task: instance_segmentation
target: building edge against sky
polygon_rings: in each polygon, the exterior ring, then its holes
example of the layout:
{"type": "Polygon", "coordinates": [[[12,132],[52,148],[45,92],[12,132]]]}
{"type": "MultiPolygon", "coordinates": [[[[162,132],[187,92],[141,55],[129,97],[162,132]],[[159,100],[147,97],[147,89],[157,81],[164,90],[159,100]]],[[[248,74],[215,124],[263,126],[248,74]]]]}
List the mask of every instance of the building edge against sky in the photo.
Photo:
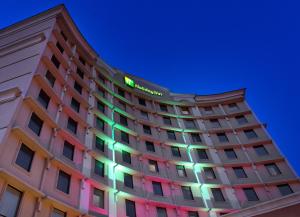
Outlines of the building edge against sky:
{"type": "Polygon", "coordinates": [[[274,201],[268,211],[273,210],[284,201],[299,201],[300,182],[298,177],[281,153],[261,122],[257,118],[246,102],[244,89],[212,95],[175,94],[164,88],[130,74],[124,73],[105,64],[80,33],[64,6],[60,5],[4,29],[0,33],[0,212],[0,216],[45,217],[75,216],[144,217],[215,217],[230,213],[229,216],[253,216],[258,214],[257,209],[263,209],[270,200],[274,201]]]}

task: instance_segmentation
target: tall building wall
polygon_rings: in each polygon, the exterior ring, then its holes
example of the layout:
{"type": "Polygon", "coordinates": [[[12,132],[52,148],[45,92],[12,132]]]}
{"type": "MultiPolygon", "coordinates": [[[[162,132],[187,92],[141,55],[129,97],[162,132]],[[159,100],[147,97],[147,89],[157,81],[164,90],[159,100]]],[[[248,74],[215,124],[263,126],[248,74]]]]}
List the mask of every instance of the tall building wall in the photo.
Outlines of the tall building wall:
{"type": "Polygon", "coordinates": [[[280,197],[300,190],[299,179],[280,152],[267,132],[263,123],[259,121],[245,100],[245,89],[207,96],[172,93],[167,89],[132,75],[120,71],[105,64],[84,39],[70,17],[64,6],[59,6],[0,31],[0,125],[0,216],[45,217],[67,216],[154,217],[215,217],[280,197]]]}

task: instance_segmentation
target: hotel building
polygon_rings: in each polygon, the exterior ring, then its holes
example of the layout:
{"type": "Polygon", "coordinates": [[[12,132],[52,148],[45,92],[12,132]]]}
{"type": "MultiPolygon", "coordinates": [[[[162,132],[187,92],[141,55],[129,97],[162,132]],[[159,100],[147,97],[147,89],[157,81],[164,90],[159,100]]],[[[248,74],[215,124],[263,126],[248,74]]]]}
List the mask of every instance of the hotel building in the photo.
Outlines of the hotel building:
{"type": "Polygon", "coordinates": [[[259,121],[245,100],[245,89],[210,95],[176,94],[165,88],[111,67],[104,62],[87,42],[77,28],[64,6],[60,5],[1,30],[0,35],[0,216],[5,217],[203,217],[216,217],[233,213],[237,216],[245,216],[237,211],[264,204],[268,201],[299,196],[300,186],[299,179],[279,150],[267,131],[265,125],[259,121]]]}

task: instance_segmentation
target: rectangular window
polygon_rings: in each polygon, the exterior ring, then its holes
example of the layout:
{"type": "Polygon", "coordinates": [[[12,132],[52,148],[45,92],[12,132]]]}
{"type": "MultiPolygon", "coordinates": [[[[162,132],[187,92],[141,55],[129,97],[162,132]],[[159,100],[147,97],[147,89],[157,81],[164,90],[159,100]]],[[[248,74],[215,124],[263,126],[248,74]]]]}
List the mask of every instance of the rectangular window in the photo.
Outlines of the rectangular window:
{"type": "Polygon", "coordinates": [[[129,152],[122,150],[122,158],[123,162],[130,164],[131,164],[131,154],[129,152]]]}
{"type": "Polygon", "coordinates": [[[238,115],[240,116],[236,116],[235,118],[239,125],[247,124],[248,122],[248,121],[244,115],[238,115]]]}
{"type": "Polygon", "coordinates": [[[140,105],[146,106],[146,102],[145,99],[139,98],[138,101],[140,105]]]}
{"type": "Polygon", "coordinates": [[[56,46],[59,50],[62,54],[64,51],[64,49],[58,41],[57,40],[56,46]]]}
{"type": "Polygon", "coordinates": [[[67,38],[65,34],[61,31],[61,33],[60,31],[61,35],[66,42],[67,40],[67,38]]]}
{"type": "Polygon", "coordinates": [[[128,126],[128,122],[126,117],[122,115],[119,116],[120,120],[120,124],[124,126],[128,126]]]}
{"type": "Polygon", "coordinates": [[[238,107],[236,103],[231,103],[229,104],[228,105],[229,109],[232,110],[238,110],[238,107]]]}
{"type": "Polygon", "coordinates": [[[97,93],[103,98],[105,98],[105,90],[98,86],[97,89],[97,93]]]}
{"type": "Polygon", "coordinates": [[[268,171],[271,176],[276,176],[281,174],[281,172],[275,163],[268,163],[270,164],[265,164],[265,168],[266,167],[268,171]]]}
{"type": "Polygon", "coordinates": [[[129,144],[129,135],[126,133],[122,131],[121,132],[121,141],[126,143],[129,144]]]}
{"type": "Polygon", "coordinates": [[[105,143],[104,140],[96,136],[95,141],[95,148],[103,152],[104,152],[104,147],[105,143]]]}
{"type": "Polygon", "coordinates": [[[147,151],[155,152],[155,148],[154,143],[149,141],[145,141],[147,151]]]}
{"type": "Polygon", "coordinates": [[[176,157],[181,157],[181,155],[179,147],[173,146],[171,146],[171,151],[173,156],[176,157]]]}
{"type": "Polygon", "coordinates": [[[188,211],[188,217],[199,217],[199,216],[197,211],[188,211]]]}
{"type": "Polygon", "coordinates": [[[185,126],[187,128],[191,129],[195,129],[196,128],[196,124],[195,124],[194,120],[184,120],[185,126]]]}
{"type": "Polygon", "coordinates": [[[181,107],[181,113],[185,115],[191,114],[190,113],[189,108],[187,107],[181,107]]]}
{"type": "Polygon", "coordinates": [[[126,217],[136,217],[136,213],[135,202],[127,199],[125,200],[126,210],[126,217]]]}
{"type": "Polygon", "coordinates": [[[29,147],[24,144],[22,144],[15,162],[17,165],[21,166],[21,167],[29,172],[31,168],[31,165],[33,160],[34,154],[35,152],[29,148],[29,147]]]}
{"type": "Polygon", "coordinates": [[[235,149],[224,149],[224,151],[228,159],[237,159],[237,156],[234,150],[235,149]]]}
{"type": "Polygon", "coordinates": [[[258,145],[253,147],[255,151],[258,156],[265,156],[269,154],[265,147],[263,146],[265,145],[258,145]]]}
{"type": "Polygon", "coordinates": [[[148,114],[148,113],[144,111],[140,111],[142,117],[146,119],[149,119],[148,114]]]}
{"type": "Polygon", "coordinates": [[[8,185],[5,191],[2,196],[0,204],[0,216],[9,217],[14,217],[16,216],[19,209],[20,202],[22,197],[22,192],[8,185]]]}
{"type": "Polygon", "coordinates": [[[256,133],[253,129],[249,129],[251,130],[244,130],[244,132],[247,138],[250,139],[254,139],[258,137],[256,133]]]}
{"type": "Polygon", "coordinates": [[[100,176],[103,177],[104,177],[104,163],[100,161],[96,160],[95,159],[95,163],[94,172],[95,174],[100,176]]]}
{"type": "Polygon", "coordinates": [[[167,130],[167,135],[168,139],[172,140],[176,140],[176,135],[174,131],[167,130]]]}
{"type": "Polygon", "coordinates": [[[157,161],[153,160],[149,160],[149,171],[154,172],[159,172],[159,170],[157,161]]]}
{"type": "Polygon", "coordinates": [[[146,134],[151,135],[152,134],[151,129],[151,127],[146,125],[143,125],[143,132],[146,134]]]}
{"type": "Polygon", "coordinates": [[[69,194],[70,186],[71,177],[70,175],[66,173],[61,170],[60,169],[59,174],[57,185],[57,189],[67,194],[69,194]]]}
{"type": "Polygon", "coordinates": [[[51,217],[66,217],[67,216],[66,213],[58,209],[54,208],[52,212],[51,217]]]}
{"type": "Polygon", "coordinates": [[[77,132],[77,127],[78,123],[76,121],[69,117],[68,119],[67,128],[68,129],[73,133],[76,134],[77,132]]]}
{"type": "Polygon", "coordinates": [[[200,160],[208,160],[209,159],[205,149],[197,149],[197,153],[200,160]]]}
{"type": "Polygon", "coordinates": [[[59,68],[60,64],[59,60],[53,55],[51,58],[52,63],[54,64],[57,69],[59,68]]]}
{"type": "Polygon", "coordinates": [[[63,154],[65,157],[73,161],[74,155],[74,149],[75,149],[74,145],[73,145],[67,141],[64,142],[63,154]]]}
{"type": "Polygon", "coordinates": [[[119,88],[118,89],[118,94],[123,97],[125,98],[125,94],[124,90],[123,90],[119,88]]]}
{"type": "Polygon", "coordinates": [[[248,201],[258,201],[259,199],[254,189],[252,188],[243,188],[243,190],[245,194],[248,201]]]}
{"type": "Polygon", "coordinates": [[[186,171],[184,166],[182,165],[176,165],[176,167],[177,173],[179,177],[187,177],[186,171]]]}
{"type": "Polygon", "coordinates": [[[163,196],[163,190],[160,182],[152,181],[153,191],[154,194],[157,195],[163,196]]]}
{"type": "Polygon", "coordinates": [[[197,133],[191,133],[192,142],[195,143],[201,143],[202,141],[200,135],[197,133]]]}
{"type": "Polygon", "coordinates": [[[224,143],[229,142],[228,138],[225,133],[217,133],[217,136],[219,140],[219,142],[224,143]]]}
{"type": "Polygon", "coordinates": [[[241,167],[233,167],[234,172],[237,178],[247,178],[247,176],[243,168],[241,167]]]}
{"type": "Polygon", "coordinates": [[[171,118],[169,117],[163,117],[163,123],[166,125],[170,125],[168,126],[172,125],[171,118]]]}
{"type": "Polygon", "coordinates": [[[213,168],[207,167],[205,167],[204,170],[205,177],[208,179],[216,179],[216,178],[213,168]]]}
{"type": "Polygon", "coordinates": [[[104,131],[105,127],[104,122],[103,120],[97,117],[96,118],[96,128],[101,131],[104,131]]]}
{"type": "Polygon", "coordinates": [[[212,188],[211,191],[215,201],[221,202],[225,201],[225,199],[221,190],[222,189],[216,188],[212,188]]]}
{"type": "Polygon", "coordinates": [[[55,79],[56,80],[52,73],[48,70],[47,71],[45,75],[46,80],[47,79],[50,84],[51,87],[53,87],[55,83],[55,79]]]}
{"type": "Polygon", "coordinates": [[[82,86],[78,83],[75,81],[74,84],[74,89],[80,94],[82,94],[82,86]]]}
{"type": "Polygon", "coordinates": [[[46,93],[46,92],[43,91],[43,89],[41,89],[39,94],[38,99],[39,103],[46,109],[47,109],[49,104],[50,98],[46,93]]]}
{"type": "Polygon", "coordinates": [[[84,66],[86,62],[85,61],[80,55],[79,58],[79,60],[84,66]]]}
{"type": "Polygon", "coordinates": [[[97,76],[100,83],[105,84],[105,79],[99,72],[97,76]]]}
{"type": "Polygon", "coordinates": [[[93,205],[100,208],[104,209],[104,191],[103,191],[99,189],[94,188],[93,195],[93,205]]]}
{"type": "Polygon", "coordinates": [[[131,188],[133,188],[133,176],[127,173],[124,173],[124,186],[131,188]]]}
{"type": "Polygon", "coordinates": [[[206,114],[213,114],[213,110],[212,107],[208,106],[203,108],[205,109],[204,110],[206,114]]]}
{"type": "Polygon", "coordinates": [[[167,216],[167,212],[166,208],[158,207],[156,209],[157,213],[157,217],[169,217],[167,216]]]}
{"type": "Polygon", "coordinates": [[[78,66],[76,72],[80,78],[84,79],[84,72],[80,70],[80,69],[78,66]]]}
{"type": "Polygon", "coordinates": [[[217,128],[221,127],[220,122],[219,123],[218,119],[211,119],[210,122],[212,128],[217,128]]]}
{"type": "Polygon", "coordinates": [[[98,101],[97,102],[97,109],[103,113],[105,113],[105,106],[102,102],[98,101]]]}
{"type": "Polygon", "coordinates": [[[182,191],[184,199],[189,200],[194,200],[191,188],[190,186],[181,186],[182,191]]]}
{"type": "Polygon", "coordinates": [[[168,112],[168,110],[167,105],[163,104],[158,105],[160,106],[160,110],[164,112],[168,112]]]}
{"type": "Polygon", "coordinates": [[[293,193],[293,191],[290,186],[289,184],[280,184],[282,185],[277,185],[278,188],[282,196],[285,196],[293,193]]]}
{"type": "Polygon", "coordinates": [[[78,114],[80,110],[80,104],[77,100],[72,97],[71,102],[71,106],[75,112],[76,111],[78,114]]]}
{"type": "Polygon", "coordinates": [[[40,135],[43,124],[43,121],[34,113],[32,113],[31,118],[29,122],[28,127],[38,136],[40,135]]]}
{"type": "Polygon", "coordinates": [[[126,104],[124,102],[120,101],[118,101],[119,106],[122,110],[126,111],[126,104]]]}

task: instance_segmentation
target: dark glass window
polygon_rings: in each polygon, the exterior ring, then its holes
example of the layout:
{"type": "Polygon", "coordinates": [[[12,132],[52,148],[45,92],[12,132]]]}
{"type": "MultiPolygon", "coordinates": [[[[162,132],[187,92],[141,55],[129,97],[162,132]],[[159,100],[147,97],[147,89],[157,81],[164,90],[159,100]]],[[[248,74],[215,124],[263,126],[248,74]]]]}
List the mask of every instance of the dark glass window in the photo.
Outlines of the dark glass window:
{"type": "Polygon", "coordinates": [[[67,128],[68,129],[73,133],[76,134],[77,132],[77,127],[78,123],[76,121],[69,117],[68,119],[67,128]]]}
{"type": "Polygon", "coordinates": [[[56,44],[56,46],[62,54],[64,51],[64,49],[58,41],[56,44]]]}
{"type": "Polygon", "coordinates": [[[263,146],[265,145],[258,145],[253,147],[255,151],[258,156],[264,156],[269,154],[265,147],[263,146]]]}
{"type": "Polygon", "coordinates": [[[238,108],[237,104],[235,103],[232,103],[228,104],[228,107],[232,110],[237,110],[238,108]]]}
{"type": "Polygon", "coordinates": [[[59,60],[53,55],[51,58],[52,63],[56,66],[57,70],[59,68],[60,64],[59,60]]]}
{"type": "Polygon", "coordinates": [[[199,217],[199,216],[197,211],[188,211],[188,217],[199,217]]]}
{"type": "Polygon", "coordinates": [[[187,107],[181,107],[181,113],[185,115],[191,114],[190,113],[189,108],[187,107]]]}
{"type": "Polygon", "coordinates": [[[217,188],[213,188],[211,189],[212,193],[213,196],[215,201],[220,201],[218,202],[225,201],[225,199],[221,190],[222,189],[217,188]]]}
{"type": "Polygon", "coordinates": [[[191,189],[191,187],[187,186],[181,186],[182,191],[184,199],[189,200],[194,200],[193,195],[191,189]]]}
{"type": "Polygon", "coordinates": [[[167,217],[167,212],[166,208],[158,207],[156,209],[157,213],[157,217],[167,217]]]}
{"type": "Polygon", "coordinates": [[[95,141],[95,145],[96,149],[100,150],[100,151],[104,152],[104,147],[105,143],[104,140],[96,136],[95,141]]]}
{"type": "Polygon", "coordinates": [[[94,188],[93,195],[93,205],[100,208],[104,209],[104,191],[103,191],[99,189],[94,188]]]}
{"type": "Polygon", "coordinates": [[[82,94],[82,86],[78,83],[75,81],[74,84],[74,89],[80,94],[82,94]]]}
{"type": "Polygon", "coordinates": [[[154,143],[149,141],[145,141],[147,151],[155,152],[155,148],[154,143]]]}
{"type": "Polygon", "coordinates": [[[122,150],[122,158],[123,162],[125,162],[129,164],[131,164],[131,154],[129,152],[122,150]]]}
{"type": "Polygon", "coordinates": [[[167,133],[168,139],[172,140],[176,140],[176,135],[174,131],[167,130],[167,133]]]}
{"type": "Polygon", "coordinates": [[[98,76],[97,76],[100,83],[105,84],[105,78],[99,73],[98,72],[98,76]]]}
{"type": "Polygon", "coordinates": [[[6,188],[7,189],[3,192],[0,204],[0,216],[7,217],[14,217],[16,216],[19,209],[20,202],[22,197],[22,192],[8,185],[6,188]]]}
{"type": "Polygon", "coordinates": [[[104,126],[104,121],[101,119],[97,117],[96,118],[96,128],[99,130],[104,131],[105,125],[104,126]]]}
{"type": "Polygon", "coordinates": [[[238,123],[238,124],[242,125],[248,123],[248,121],[244,115],[238,115],[240,116],[236,116],[235,118],[238,123]]]}
{"type": "Polygon", "coordinates": [[[157,161],[153,160],[149,160],[149,171],[154,172],[159,172],[159,170],[157,161]]]}
{"type": "Polygon", "coordinates": [[[104,177],[104,163],[100,161],[96,160],[95,159],[95,163],[94,172],[95,174],[100,176],[103,177],[104,177]]]}
{"type": "Polygon", "coordinates": [[[243,188],[243,190],[246,196],[248,201],[258,201],[259,199],[254,189],[252,188],[243,188]]]}
{"type": "Polygon", "coordinates": [[[276,176],[281,174],[281,172],[275,163],[268,163],[270,164],[265,164],[265,168],[266,167],[268,171],[271,176],[276,176]]]}
{"type": "Polygon", "coordinates": [[[194,120],[184,120],[185,126],[187,128],[191,129],[195,129],[196,128],[196,124],[195,124],[194,120]]]}
{"type": "Polygon", "coordinates": [[[57,185],[57,189],[67,194],[69,194],[71,177],[70,175],[60,170],[59,173],[59,175],[57,185]]]}
{"type": "Polygon", "coordinates": [[[69,142],[65,141],[64,143],[63,154],[65,157],[71,160],[73,160],[74,156],[74,152],[75,148],[74,145],[70,144],[69,142]]]}
{"type": "Polygon", "coordinates": [[[120,124],[124,126],[128,126],[128,122],[126,117],[122,115],[119,116],[120,120],[120,124]]]}
{"type": "Polygon", "coordinates": [[[102,97],[105,98],[105,90],[98,86],[97,89],[98,94],[102,97]]]}
{"type": "Polygon", "coordinates": [[[146,135],[147,134],[151,135],[152,134],[151,129],[151,127],[146,125],[143,125],[143,131],[146,135]]]}
{"type": "Polygon", "coordinates": [[[122,131],[121,132],[121,141],[129,144],[129,135],[126,133],[122,131]]]}
{"type": "Polygon", "coordinates": [[[67,41],[67,38],[65,34],[61,31],[62,32],[60,32],[64,40],[67,41]]]}
{"type": "Polygon", "coordinates": [[[213,168],[207,167],[205,167],[204,170],[205,177],[208,179],[216,179],[216,178],[213,168]]]}
{"type": "Polygon", "coordinates": [[[204,110],[206,114],[212,114],[213,112],[213,111],[212,107],[208,106],[203,108],[205,109],[204,110]]]}
{"type": "Polygon", "coordinates": [[[290,186],[289,184],[280,184],[282,185],[277,185],[278,188],[282,196],[285,196],[289,194],[293,193],[293,191],[290,186]]]}
{"type": "Polygon", "coordinates": [[[83,79],[84,77],[84,72],[79,69],[81,68],[77,67],[76,73],[77,73],[79,77],[83,79]]]}
{"type": "Polygon", "coordinates": [[[169,117],[163,117],[163,123],[167,125],[172,125],[171,118],[169,117]]]}
{"type": "Polygon", "coordinates": [[[71,107],[78,113],[80,109],[80,104],[77,100],[72,97],[71,102],[71,107]]]}
{"type": "Polygon", "coordinates": [[[83,58],[84,57],[79,56],[79,60],[84,66],[86,62],[85,61],[83,58]]]}
{"type": "Polygon", "coordinates": [[[191,133],[191,137],[193,142],[196,143],[202,142],[200,135],[197,133],[191,133]]]}
{"type": "Polygon", "coordinates": [[[247,178],[247,176],[243,168],[241,167],[233,167],[234,172],[238,179],[239,178],[247,178]]]}
{"type": "Polygon", "coordinates": [[[119,106],[122,110],[126,111],[126,104],[124,102],[120,101],[118,101],[119,106]]]}
{"type": "Polygon", "coordinates": [[[51,217],[66,217],[66,213],[58,209],[54,208],[52,212],[51,217]]]}
{"type": "Polygon", "coordinates": [[[148,113],[144,111],[140,111],[142,116],[143,117],[147,119],[148,119],[148,113]]]}
{"type": "Polygon", "coordinates": [[[126,210],[126,217],[136,217],[136,213],[135,202],[127,199],[125,200],[126,210]]]}
{"type": "Polygon", "coordinates": [[[103,113],[105,113],[105,106],[102,102],[98,101],[97,102],[97,109],[103,113]]]}
{"type": "Polygon", "coordinates": [[[56,80],[52,73],[49,71],[47,71],[45,76],[49,83],[50,83],[51,87],[53,87],[55,83],[55,79],[56,80]]]}
{"type": "Polygon", "coordinates": [[[163,104],[160,104],[160,110],[164,112],[168,112],[168,110],[167,105],[163,104]]]}
{"type": "Polygon", "coordinates": [[[217,128],[221,127],[220,122],[219,123],[218,119],[211,119],[210,121],[211,127],[216,128],[217,128]]]}
{"type": "Polygon", "coordinates": [[[124,184],[126,187],[133,188],[133,176],[127,173],[124,173],[124,184]]]}
{"type": "Polygon", "coordinates": [[[160,182],[152,181],[153,191],[154,194],[157,195],[163,196],[163,190],[160,182]]]}
{"type": "Polygon", "coordinates": [[[38,98],[39,103],[45,108],[47,109],[49,104],[50,98],[46,93],[47,92],[44,92],[41,88],[38,98]]]}
{"type": "Polygon", "coordinates": [[[118,94],[123,97],[125,98],[125,94],[124,90],[123,90],[119,88],[118,89],[118,94]]]}
{"type": "Polygon", "coordinates": [[[208,160],[208,156],[205,149],[197,149],[197,153],[200,160],[208,160]]]}
{"type": "Polygon", "coordinates": [[[138,100],[140,105],[146,106],[146,102],[145,99],[139,98],[138,100]]]}
{"type": "Polygon", "coordinates": [[[179,177],[187,177],[186,171],[184,166],[182,165],[176,165],[176,167],[177,173],[179,177]]]}
{"type": "Polygon", "coordinates": [[[249,139],[253,139],[258,137],[256,133],[253,129],[249,129],[251,130],[244,130],[244,132],[247,138],[249,139]]]}
{"type": "Polygon", "coordinates": [[[179,147],[173,146],[171,148],[172,155],[175,157],[181,157],[181,155],[179,147]]]}
{"type": "Polygon", "coordinates": [[[25,169],[25,170],[30,171],[32,162],[34,155],[34,151],[32,150],[24,144],[22,144],[20,149],[16,160],[16,164],[20,166],[25,169]]]}
{"type": "Polygon", "coordinates": [[[228,138],[225,133],[217,133],[217,136],[219,140],[219,142],[224,143],[228,142],[229,141],[228,138]]]}
{"type": "Polygon", "coordinates": [[[29,122],[28,126],[35,134],[39,136],[43,125],[43,121],[34,113],[32,113],[31,118],[29,122]]]}
{"type": "Polygon", "coordinates": [[[224,151],[228,159],[237,159],[237,156],[234,150],[235,149],[224,149],[224,151]]]}

